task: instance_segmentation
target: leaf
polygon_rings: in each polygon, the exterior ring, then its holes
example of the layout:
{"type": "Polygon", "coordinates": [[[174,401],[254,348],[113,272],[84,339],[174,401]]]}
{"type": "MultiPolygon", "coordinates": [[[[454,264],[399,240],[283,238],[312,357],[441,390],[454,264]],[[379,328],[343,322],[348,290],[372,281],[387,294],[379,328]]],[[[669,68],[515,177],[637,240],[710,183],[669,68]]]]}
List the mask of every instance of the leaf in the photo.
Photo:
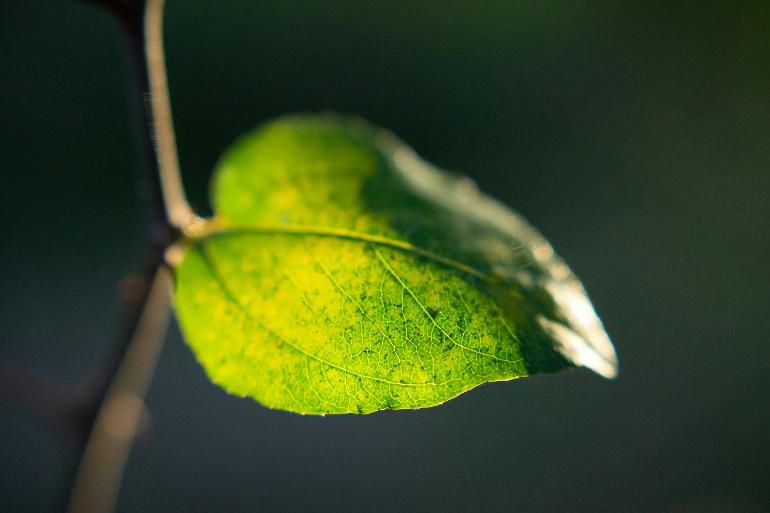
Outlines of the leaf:
{"type": "Polygon", "coordinates": [[[543,238],[518,215],[477,190],[470,180],[450,175],[427,164],[394,137],[359,120],[324,116],[293,116],[274,121],[241,138],[220,161],[213,183],[214,218],[200,236],[193,237],[176,271],[176,308],[184,335],[213,382],[235,395],[252,397],[265,406],[307,414],[366,413],[384,409],[406,409],[436,406],[482,383],[516,378],[581,364],[609,378],[616,374],[616,358],[611,344],[580,283],[543,238]]]}

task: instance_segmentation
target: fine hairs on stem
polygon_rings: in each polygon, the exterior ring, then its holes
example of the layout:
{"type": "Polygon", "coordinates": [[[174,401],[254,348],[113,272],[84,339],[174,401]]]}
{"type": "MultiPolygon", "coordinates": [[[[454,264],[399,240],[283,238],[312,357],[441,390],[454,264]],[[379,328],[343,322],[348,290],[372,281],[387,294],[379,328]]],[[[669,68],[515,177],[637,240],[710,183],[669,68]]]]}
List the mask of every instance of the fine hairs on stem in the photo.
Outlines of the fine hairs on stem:
{"type": "Polygon", "coordinates": [[[151,129],[160,175],[162,195],[168,221],[174,227],[183,231],[197,219],[186,198],[181,177],[175,135],[172,117],[163,44],[163,15],[165,0],[147,0],[143,19],[145,38],[145,55],[149,80],[149,96],[146,100],[151,111],[152,124],[151,129]]]}

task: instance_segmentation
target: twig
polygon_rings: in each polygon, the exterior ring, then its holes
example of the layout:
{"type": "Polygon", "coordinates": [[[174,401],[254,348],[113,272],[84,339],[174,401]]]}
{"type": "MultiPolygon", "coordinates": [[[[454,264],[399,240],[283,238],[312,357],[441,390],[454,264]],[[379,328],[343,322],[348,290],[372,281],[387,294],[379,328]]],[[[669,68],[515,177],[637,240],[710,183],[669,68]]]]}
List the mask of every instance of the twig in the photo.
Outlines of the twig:
{"type": "Polygon", "coordinates": [[[169,301],[172,282],[169,270],[162,267],[155,276],[142,315],[123,359],[102,402],[82,458],[67,511],[71,513],[108,513],[114,511],[124,468],[133,441],[139,430],[142,420],[146,418],[144,398],[155,370],[169,320],[170,309],[169,301]]]}
{"type": "Polygon", "coordinates": [[[132,66],[135,109],[140,115],[142,123],[136,135],[141,146],[150,194],[150,216],[144,272],[144,285],[136,296],[127,300],[121,336],[110,365],[96,387],[92,406],[84,417],[89,444],[81,443],[83,450],[68,511],[106,513],[114,504],[128,451],[135,434],[144,394],[154,371],[156,354],[160,349],[163,329],[168,317],[168,283],[170,279],[164,260],[164,253],[197,218],[186,200],[181,180],[169,100],[162,41],[162,29],[164,0],[89,0],[114,15],[121,25],[128,56],[132,66]],[[144,356],[133,356],[134,344],[145,345],[156,349],[145,349],[144,356]]]}
{"type": "Polygon", "coordinates": [[[167,216],[171,225],[182,231],[197,219],[186,198],[181,178],[169,95],[163,43],[163,13],[165,0],[146,0],[143,19],[145,54],[149,79],[149,94],[147,98],[148,107],[151,111],[153,136],[160,174],[164,202],[167,216]]]}
{"type": "Polygon", "coordinates": [[[33,369],[25,369],[9,363],[0,363],[0,400],[15,407],[24,413],[61,431],[78,453],[82,452],[111,381],[122,361],[145,306],[150,286],[148,279],[152,279],[160,264],[159,258],[148,259],[146,276],[130,276],[121,280],[119,287],[122,302],[120,312],[121,321],[112,356],[104,366],[96,369],[74,387],[51,381],[33,369]]]}
{"type": "Polygon", "coordinates": [[[144,123],[138,137],[141,141],[148,159],[147,168],[152,171],[150,181],[153,204],[159,207],[155,212],[177,231],[182,232],[199,219],[187,201],[181,177],[168,85],[163,42],[163,16],[165,0],[86,0],[110,12],[120,22],[133,70],[144,123]]]}

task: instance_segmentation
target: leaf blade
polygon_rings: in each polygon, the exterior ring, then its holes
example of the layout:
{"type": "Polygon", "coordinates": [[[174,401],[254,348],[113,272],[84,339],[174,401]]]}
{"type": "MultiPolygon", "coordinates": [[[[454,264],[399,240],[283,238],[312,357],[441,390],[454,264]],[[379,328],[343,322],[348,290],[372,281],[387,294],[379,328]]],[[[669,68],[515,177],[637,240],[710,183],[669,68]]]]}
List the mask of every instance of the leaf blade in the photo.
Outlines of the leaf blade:
{"type": "MultiPolygon", "coordinates": [[[[189,253],[179,271],[178,310],[196,313],[185,321],[198,335],[190,338],[199,355],[210,356],[202,361],[215,382],[228,382],[228,390],[237,395],[252,396],[265,405],[305,413],[365,413],[385,408],[394,409],[417,408],[444,402],[478,383],[527,375],[525,369],[511,356],[486,353],[484,347],[470,347],[456,340],[454,331],[441,326],[428,312],[426,295],[411,288],[399,271],[415,263],[397,249],[375,249],[361,243],[348,241],[344,262],[334,258],[340,251],[339,242],[326,239],[291,243],[274,239],[255,246],[252,235],[233,240],[218,239],[200,242],[189,253]],[[222,275],[236,275],[232,267],[219,268],[218,257],[228,261],[233,253],[262,265],[261,271],[249,279],[227,284],[222,275]],[[240,358],[239,351],[219,346],[227,337],[252,338],[258,333],[263,340],[240,358]],[[350,263],[380,261],[383,267],[362,278],[339,277],[350,263]],[[304,293],[308,298],[288,312],[276,311],[270,305],[285,304],[285,298],[304,293]],[[206,288],[205,281],[217,283],[219,290],[200,298],[199,307],[186,302],[206,288]],[[208,314],[212,303],[226,304],[229,310],[217,316],[208,314]],[[281,246],[282,261],[274,261],[265,246],[281,246]],[[336,381],[335,387],[304,376],[311,367],[313,375],[336,381]],[[436,390],[398,393],[393,388],[431,387],[436,390]],[[212,326],[208,347],[200,342],[204,332],[212,326]],[[313,397],[313,388],[322,388],[325,401],[313,397]],[[365,295],[353,286],[370,283],[365,295]],[[277,372],[254,368],[253,361],[277,372]],[[475,379],[461,379],[467,372],[479,377],[475,379]],[[196,258],[201,269],[190,269],[196,258]],[[357,316],[356,311],[377,311],[357,316]],[[247,306],[235,298],[248,298],[247,306]],[[199,276],[208,274],[212,279],[200,280],[199,276]],[[317,314],[326,306],[327,314],[317,314]],[[230,356],[218,362],[223,353],[230,356]],[[241,379],[248,375],[257,381],[241,379]],[[282,345],[291,351],[279,351],[282,345]],[[390,303],[393,297],[402,302],[390,303]]],[[[503,333],[489,334],[478,307],[484,308],[487,316],[497,315],[489,300],[481,296],[482,304],[453,321],[465,323],[464,330],[483,334],[478,339],[495,340],[500,347],[503,333]]],[[[419,286],[431,288],[432,308],[439,313],[448,298],[454,299],[452,287],[461,286],[460,278],[449,274],[419,286]]],[[[402,273],[415,279],[425,269],[402,273]]]]}
{"type": "Polygon", "coordinates": [[[452,177],[425,164],[395,138],[354,121],[336,118],[292,117],[269,124],[238,142],[227,152],[217,172],[212,200],[219,215],[219,230],[196,241],[177,269],[177,309],[184,334],[212,380],[234,394],[253,397],[266,406],[304,413],[345,413],[435,406],[484,382],[504,380],[558,370],[571,364],[586,365],[607,376],[615,370],[614,351],[579,282],[540,235],[516,214],[474,190],[467,181],[452,177]],[[254,205],[258,197],[265,197],[261,208],[254,205]]]}

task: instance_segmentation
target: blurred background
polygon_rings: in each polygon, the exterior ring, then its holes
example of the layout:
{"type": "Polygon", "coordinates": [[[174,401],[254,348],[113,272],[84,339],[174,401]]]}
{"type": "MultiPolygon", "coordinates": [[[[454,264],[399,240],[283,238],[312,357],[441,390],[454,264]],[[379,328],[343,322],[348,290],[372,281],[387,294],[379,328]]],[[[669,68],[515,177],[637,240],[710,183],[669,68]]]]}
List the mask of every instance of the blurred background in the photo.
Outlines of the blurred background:
{"type": "MultiPolygon", "coordinates": [[[[544,233],[583,280],[616,345],[622,367],[617,381],[605,381],[583,370],[483,386],[440,407],[420,411],[320,418],[270,411],[211,386],[173,325],[149,396],[150,430],[132,451],[117,509],[126,512],[444,511],[449,512],[770,512],[770,97],[770,3],[561,1],[215,2],[170,0],[167,11],[167,59],[184,179],[195,207],[208,213],[207,182],[218,155],[239,134],[281,113],[328,110],[356,113],[395,132],[432,163],[473,176],[481,188],[519,210],[544,233]]],[[[108,357],[119,320],[117,282],[141,268],[144,184],[139,180],[119,30],[109,17],[86,4],[57,0],[11,0],[0,3],[0,124],[2,239],[0,246],[0,365],[33,371],[63,390],[76,386],[108,357]]],[[[6,401],[0,404],[0,511],[55,512],[62,504],[75,455],[66,436],[6,401]]]]}

